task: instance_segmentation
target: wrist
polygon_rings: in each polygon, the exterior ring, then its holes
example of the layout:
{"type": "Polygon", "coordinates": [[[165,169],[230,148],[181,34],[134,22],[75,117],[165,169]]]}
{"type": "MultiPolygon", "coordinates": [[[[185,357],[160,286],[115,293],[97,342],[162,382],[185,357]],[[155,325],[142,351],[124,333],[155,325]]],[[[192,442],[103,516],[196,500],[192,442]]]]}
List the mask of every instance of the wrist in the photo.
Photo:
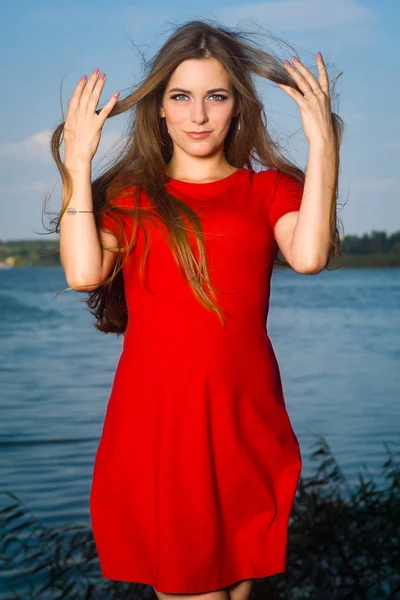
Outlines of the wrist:
{"type": "Polygon", "coordinates": [[[65,156],[64,163],[64,167],[72,171],[80,171],[85,170],[83,171],[91,170],[91,160],[82,157],[76,156],[65,156]]]}
{"type": "Polygon", "coordinates": [[[326,160],[332,160],[336,158],[337,154],[336,147],[333,141],[327,141],[319,140],[309,144],[308,154],[309,156],[320,157],[326,160]]]}
{"type": "Polygon", "coordinates": [[[320,137],[313,139],[312,138],[309,142],[309,146],[318,150],[318,149],[324,151],[335,150],[335,140],[333,135],[328,135],[325,137],[320,137]]]}

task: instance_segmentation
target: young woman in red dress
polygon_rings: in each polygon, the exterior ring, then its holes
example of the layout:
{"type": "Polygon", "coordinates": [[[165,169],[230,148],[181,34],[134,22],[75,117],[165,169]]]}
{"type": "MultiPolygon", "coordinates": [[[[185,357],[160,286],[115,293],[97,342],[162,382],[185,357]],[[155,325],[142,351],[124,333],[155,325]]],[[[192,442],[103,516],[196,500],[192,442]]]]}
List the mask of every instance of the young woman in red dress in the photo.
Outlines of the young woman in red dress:
{"type": "Polygon", "coordinates": [[[266,327],[273,265],[279,249],[290,267],[300,274],[318,274],[340,250],[336,212],[337,181],[342,122],[331,110],[329,80],[321,54],[316,55],[318,79],[297,58],[283,63],[236,32],[201,21],[191,21],[176,29],[153,59],[146,77],[134,91],[120,100],[114,95],[100,111],[97,107],[106,76],[97,70],[80,80],[70,100],[66,121],[53,134],[53,153],[63,177],[63,203],[59,219],[61,258],[69,288],[90,294],[87,301],[100,331],[124,335],[94,466],[90,503],[91,519],[103,577],[152,585],[159,599],[246,600],[250,595],[252,580],[285,571],[288,522],[301,470],[301,453],[287,413],[277,360],[266,327]],[[262,105],[252,79],[255,74],[275,83],[298,104],[309,151],[306,174],[286,158],[267,131],[262,105]],[[125,152],[92,183],[90,170],[105,120],[132,109],[132,121],[125,152]],[[58,152],[62,134],[65,144],[64,163],[58,152]]]}

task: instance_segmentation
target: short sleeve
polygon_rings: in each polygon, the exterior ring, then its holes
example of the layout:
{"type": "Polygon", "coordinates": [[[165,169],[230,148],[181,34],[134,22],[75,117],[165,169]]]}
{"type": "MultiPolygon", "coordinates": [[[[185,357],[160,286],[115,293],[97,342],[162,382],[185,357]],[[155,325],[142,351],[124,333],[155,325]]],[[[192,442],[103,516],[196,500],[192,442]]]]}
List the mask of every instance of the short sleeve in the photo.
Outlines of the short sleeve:
{"type": "MultiPolygon", "coordinates": [[[[109,208],[99,216],[99,227],[108,230],[118,239],[120,234],[123,234],[125,226],[125,215],[122,213],[109,208]]],[[[113,197],[107,194],[107,200],[112,207],[126,207],[130,204],[129,200],[131,195],[129,193],[130,190],[126,190],[113,197]]]]}
{"type": "Polygon", "coordinates": [[[110,216],[110,211],[107,211],[101,215],[100,218],[100,228],[105,229],[111,232],[112,233],[117,237],[117,229],[118,231],[117,225],[114,218],[110,216]]]}
{"type": "Polygon", "coordinates": [[[274,173],[273,181],[271,185],[271,201],[269,207],[269,221],[273,230],[280,217],[287,213],[299,210],[301,203],[304,187],[304,185],[294,178],[279,170],[275,170],[274,173]]]}

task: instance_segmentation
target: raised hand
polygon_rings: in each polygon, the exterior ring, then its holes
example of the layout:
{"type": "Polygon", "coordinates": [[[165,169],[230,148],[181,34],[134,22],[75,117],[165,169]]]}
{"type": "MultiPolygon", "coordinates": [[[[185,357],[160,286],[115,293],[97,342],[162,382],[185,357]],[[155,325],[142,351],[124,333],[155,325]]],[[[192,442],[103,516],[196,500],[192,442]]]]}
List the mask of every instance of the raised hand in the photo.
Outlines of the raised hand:
{"type": "Polygon", "coordinates": [[[99,100],[105,81],[105,73],[101,73],[98,77],[99,69],[95,68],[88,80],[85,74],[79,81],[71,98],[68,102],[68,109],[63,131],[63,137],[65,145],[65,163],[68,161],[73,161],[77,159],[91,162],[97,150],[100,140],[102,128],[107,117],[117,102],[119,94],[117,91],[97,115],[96,111],[99,100]]]}
{"type": "Polygon", "coordinates": [[[328,141],[332,140],[334,136],[330,102],[329,81],[327,73],[322,57],[321,53],[317,53],[317,63],[319,75],[319,81],[316,80],[314,76],[296,57],[291,56],[295,67],[287,60],[283,61],[285,66],[300,89],[303,93],[303,95],[291,87],[283,84],[276,84],[281,88],[290,96],[294,99],[300,109],[303,128],[305,135],[309,142],[328,141]]]}

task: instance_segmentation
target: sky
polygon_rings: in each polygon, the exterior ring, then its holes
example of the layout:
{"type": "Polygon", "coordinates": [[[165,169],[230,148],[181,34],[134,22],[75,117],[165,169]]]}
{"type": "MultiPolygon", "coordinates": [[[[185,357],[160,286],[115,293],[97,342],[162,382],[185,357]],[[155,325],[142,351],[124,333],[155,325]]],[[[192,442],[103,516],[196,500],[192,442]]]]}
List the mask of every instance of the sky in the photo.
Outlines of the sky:
{"type": "MultiPolygon", "coordinates": [[[[43,216],[45,225],[59,212],[61,200],[61,178],[50,151],[50,136],[63,120],[62,111],[67,109],[67,102],[83,73],[89,76],[95,66],[106,72],[107,78],[100,100],[102,106],[117,89],[125,97],[143,77],[141,53],[149,60],[176,27],[191,19],[205,19],[250,33],[266,50],[270,49],[283,60],[292,58],[293,49],[308,69],[317,77],[316,52],[321,51],[331,79],[338,77],[331,107],[345,122],[345,131],[340,153],[338,215],[346,235],[360,235],[374,231],[385,231],[390,234],[400,230],[400,133],[399,102],[400,98],[398,28],[400,20],[400,2],[396,0],[280,0],[248,3],[243,0],[204,0],[200,3],[158,0],[141,3],[124,0],[104,1],[13,0],[2,5],[0,24],[0,59],[2,84],[0,98],[0,240],[37,239],[58,239],[53,235],[48,235],[42,221],[43,202],[47,193],[52,193],[47,209],[53,214],[43,216]],[[291,47],[275,43],[269,34],[287,42],[291,47]]],[[[279,141],[288,158],[305,170],[307,163],[308,142],[303,133],[299,108],[295,101],[274,83],[258,77],[254,81],[262,97],[271,134],[279,141]]],[[[126,114],[105,121],[99,148],[94,158],[92,176],[117,153],[127,122],[126,114]]]]}

